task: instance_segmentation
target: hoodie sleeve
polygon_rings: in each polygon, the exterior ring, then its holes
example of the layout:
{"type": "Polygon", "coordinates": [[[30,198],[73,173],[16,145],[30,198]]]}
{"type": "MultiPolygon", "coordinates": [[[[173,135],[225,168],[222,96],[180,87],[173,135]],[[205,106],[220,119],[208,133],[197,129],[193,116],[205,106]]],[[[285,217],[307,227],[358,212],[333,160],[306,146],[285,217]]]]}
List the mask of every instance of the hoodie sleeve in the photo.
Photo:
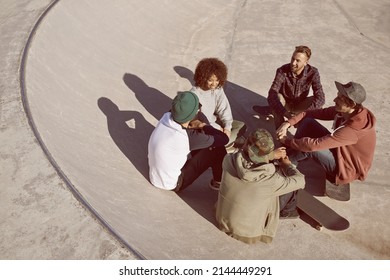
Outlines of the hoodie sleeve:
{"type": "Polygon", "coordinates": [[[205,125],[202,130],[187,129],[187,133],[189,137],[190,149],[191,151],[211,147],[219,147],[224,146],[228,143],[229,139],[226,134],[219,130],[214,128],[209,125],[205,125]]]}
{"type": "Polygon", "coordinates": [[[233,119],[230,104],[227,98],[223,88],[221,88],[217,91],[216,98],[216,105],[215,112],[216,114],[223,124],[223,128],[230,130],[232,129],[232,125],[233,119]]]}
{"type": "Polygon", "coordinates": [[[297,150],[305,152],[309,152],[340,147],[343,146],[356,144],[358,140],[356,133],[351,127],[341,126],[332,133],[323,137],[319,138],[315,138],[305,137],[298,139],[287,139],[285,144],[297,150]]]}
{"type": "Polygon", "coordinates": [[[302,119],[307,117],[322,120],[333,120],[335,117],[337,113],[334,106],[326,108],[322,109],[318,109],[307,111],[302,112],[293,117],[288,120],[288,121],[292,127],[293,126],[300,122],[302,119]]]}
{"type": "MultiPolygon", "coordinates": [[[[319,138],[315,138],[305,137],[298,139],[287,139],[285,144],[297,150],[305,152],[309,152],[340,147],[357,143],[358,139],[356,132],[356,130],[349,126],[343,125],[336,129],[336,130],[329,134],[319,138]]],[[[292,125],[294,125],[305,117],[311,117],[316,119],[325,120],[333,120],[337,114],[334,106],[323,109],[318,109],[310,111],[303,112],[292,118],[287,121],[292,125]]]]}
{"type": "Polygon", "coordinates": [[[275,190],[275,194],[279,195],[279,196],[290,192],[299,189],[304,188],[305,184],[305,181],[304,176],[294,165],[290,164],[290,165],[282,167],[283,171],[286,175],[286,176],[281,175],[279,172],[275,172],[274,176],[275,182],[274,186],[275,190]]]}

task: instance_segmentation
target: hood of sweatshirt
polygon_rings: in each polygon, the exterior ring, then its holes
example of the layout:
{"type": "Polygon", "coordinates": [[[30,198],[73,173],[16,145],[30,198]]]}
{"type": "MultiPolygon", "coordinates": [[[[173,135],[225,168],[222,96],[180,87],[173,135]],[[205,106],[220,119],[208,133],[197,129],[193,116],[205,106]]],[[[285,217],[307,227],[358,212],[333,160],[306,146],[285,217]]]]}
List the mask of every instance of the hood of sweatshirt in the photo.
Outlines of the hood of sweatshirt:
{"type": "Polygon", "coordinates": [[[185,129],[178,123],[173,120],[171,112],[166,112],[160,120],[160,123],[165,126],[182,134],[187,134],[186,129],[185,129]]]}
{"type": "Polygon", "coordinates": [[[368,109],[364,107],[362,107],[359,111],[348,120],[347,125],[354,129],[358,130],[362,130],[362,131],[371,129],[375,126],[376,120],[375,116],[368,109]]]}
{"type": "Polygon", "coordinates": [[[274,174],[276,170],[275,165],[272,163],[265,164],[257,166],[250,161],[246,159],[245,154],[244,156],[241,150],[235,154],[234,158],[233,163],[237,172],[237,175],[241,180],[249,182],[254,182],[266,180],[274,174]]]}

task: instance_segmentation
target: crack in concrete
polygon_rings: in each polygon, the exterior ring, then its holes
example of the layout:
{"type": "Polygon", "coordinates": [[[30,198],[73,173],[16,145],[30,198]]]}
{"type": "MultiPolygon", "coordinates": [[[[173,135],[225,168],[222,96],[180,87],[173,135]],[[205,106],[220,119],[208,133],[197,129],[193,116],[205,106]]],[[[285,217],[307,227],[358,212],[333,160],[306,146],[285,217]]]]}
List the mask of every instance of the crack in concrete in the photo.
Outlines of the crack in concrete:
{"type": "Polygon", "coordinates": [[[344,8],[336,1],[338,0],[333,0],[333,1],[337,7],[346,18],[351,25],[357,30],[360,35],[369,40],[379,45],[383,48],[387,50],[390,50],[390,47],[389,47],[382,43],[377,41],[366,35],[362,32],[357,24],[344,8]]]}

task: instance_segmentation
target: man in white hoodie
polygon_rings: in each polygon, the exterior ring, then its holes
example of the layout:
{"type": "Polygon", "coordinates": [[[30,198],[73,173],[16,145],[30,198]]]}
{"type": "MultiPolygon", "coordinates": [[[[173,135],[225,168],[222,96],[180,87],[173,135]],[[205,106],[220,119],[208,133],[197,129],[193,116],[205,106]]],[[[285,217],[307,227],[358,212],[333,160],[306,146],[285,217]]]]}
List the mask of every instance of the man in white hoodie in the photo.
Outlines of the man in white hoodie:
{"type": "Polygon", "coordinates": [[[167,190],[181,191],[192,184],[200,175],[210,167],[212,168],[213,176],[209,187],[218,188],[220,184],[222,173],[222,161],[226,153],[225,145],[229,142],[228,136],[221,131],[196,119],[198,113],[201,109],[197,95],[191,92],[181,92],[173,100],[171,110],[163,115],[153,132],[149,140],[148,149],[149,175],[151,183],[156,187],[167,190]]]}

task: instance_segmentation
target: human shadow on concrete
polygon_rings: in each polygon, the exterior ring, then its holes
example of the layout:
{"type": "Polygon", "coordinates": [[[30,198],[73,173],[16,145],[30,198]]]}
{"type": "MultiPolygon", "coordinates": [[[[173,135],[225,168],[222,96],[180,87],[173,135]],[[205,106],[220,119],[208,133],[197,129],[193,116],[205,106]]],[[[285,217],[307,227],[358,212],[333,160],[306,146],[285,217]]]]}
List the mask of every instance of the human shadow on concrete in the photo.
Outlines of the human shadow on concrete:
{"type": "Polygon", "coordinates": [[[139,172],[149,181],[148,172],[149,168],[147,159],[148,149],[148,140],[154,128],[143,116],[140,112],[134,111],[121,111],[116,104],[112,102],[108,97],[100,97],[97,102],[100,109],[105,115],[107,118],[107,125],[109,133],[115,144],[130,161],[139,172]]]}
{"type": "MultiPolygon", "coordinates": [[[[172,99],[167,96],[160,91],[147,85],[144,81],[134,74],[127,73],[123,75],[123,80],[128,87],[135,95],[140,104],[143,105],[146,110],[159,121],[164,113],[170,110],[172,99]]],[[[204,175],[202,174],[192,185],[185,190],[179,193],[178,196],[190,206],[195,211],[210,222],[214,216],[212,212],[214,203],[214,199],[210,198],[210,190],[200,187],[205,184],[202,179],[204,175]]],[[[140,139],[143,137],[134,137],[145,144],[145,151],[138,155],[146,160],[138,159],[133,159],[139,162],[139,166],[144,168],[146,164],[146,170],[148,170],[147,155],[147,146],[148,140],[154,128],[151,125],[150,131],[144,135],[145,139],[140,139]]],[[[124,147],[127,145],[122,143],[126,141],[126,139],[117,139],[123,147],[124,153],[132,162],[133,158],[129,158],[132,153],[131,149],[124,147]]],[[[116,138],[125,137],[130,138],[129,132],[126,133],[126,127],[123,128],[123,135],[116,134],[116,138]]],[[[142,119],[146,122],[140,113],[137,112],[142,119]]],[[[148,174],[142,173],[148,179],[148,174]]],[[[127,119],[125,115],[123,119],[127,119]]],[[[141,172],[143,171],[137,168],[141,172]]]]}
{"type": "Polygon", "coordinates": [[[216,226],[215,211],[215,205],[217,201],[218,197],[218,191],[213,190],[208,187],[208,185],[212,177],[212,173],[210,169],[201,175],[198,179],[194,181],[192,185],[188,187],[184,190],[176,194],[195,211],[205,219],[216,226]]]}
{"type": "Polygon", "coordinates": [[[160,91],[154,88],[147,85],[142,79],[135,75],[130,73],[124,73],[123,80],[127,87],[132,90],[140,104],[142,104],[146,110],[158,120],[163,116],[163,114],[169,111],[171,107],[172,99],[167,96],[160,91]]]}

